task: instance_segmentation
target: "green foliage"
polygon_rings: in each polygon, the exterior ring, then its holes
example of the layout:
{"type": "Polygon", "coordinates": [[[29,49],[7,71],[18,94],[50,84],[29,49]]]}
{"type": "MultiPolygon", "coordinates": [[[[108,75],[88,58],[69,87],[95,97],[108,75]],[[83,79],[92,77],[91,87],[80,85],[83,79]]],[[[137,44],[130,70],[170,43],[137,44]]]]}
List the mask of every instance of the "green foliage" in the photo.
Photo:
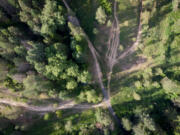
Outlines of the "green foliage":
{"type": "Polygon", "coordinates": [[[162,63],[168,62],[169,63],[176,63],[178,60],[179,62],[179,55],[177,52],[179,51],[179,47],[178,49],[177,45],[179,41],[178,34],[175,34],[176,32],[178,33],[179,30],[177,24],[178,26],[178,21],[180,17],[180,16],[179,12],[170,12],[171,10],[171,4],[169,3],[155,10],[153,9],[149,14],[153,15],[153,17],[149,18],[150,20],[148,24],[147,29],[144,29],[144,43],[145,47],[143,50],[143,52],[146,56],[151,57],[153,58],[155,63],[157,64],[161,62],[162,63]],[[163,17],[157,17],[159,16],[165,16],[163,17]],[[159,19],[159,21],[156,20],[159,19]]]}
{"type": "Polygon", "coordinates": [[[51,118],[48,120],[44,120],[36,121],[36,123],[23,133],[29,135],[31,134],[36,135],[46,134],[57,135],[59,135],[75,134],[84,135],[104,135],[96,128],[95,124],[97,123],[93,120],[95,120],[95,110],[85,110],[82,112],[69,115],[69,112],[73,111],[71,110],[65,110],[63,114],[66,113],[66,115],[63,115],[63,117],[59,119],[56,118],[54,114],[51,114],[51,118]]]}
{"type": "Polygon", "coordinates": [[[0,58],[0,81],[4,80],[6,78],[8,71],[8,63],[4,60],[0,58]]]}
{"type": "Polygon", "coordinates": [[[100,109],[97,109],[96,114],[95,112],[96,120],[96,121],[103,125],[105,127],[110,126],[113,122],[111,118],[108,113],[100,109]]]}
{"type": "Polygon", "coordinates": [[[20,57],[25,56],[26,52],[25,48],[22,45],[21,47],[21,42],[22,38],[26,37],[23,35],[24,33],[19,27],[15,26],[9,26],[6,28],[0,28],[0,55],[5,59],[9,61],[7,62],[13,62],[13,60],[15,57],[19,57],[20,56],[20,57]],[[17,56],[18,54],[19,56],[17,56]]]}
{"type": "MultiPolygon", "coordinates": [[[[137,35],[138,23],[138,8],[139,4],[138,0],[117,0],[117,12],[119,20],[119,25],[121,30],[120,35],[120,44],[122,45],[121,49],[122,48],[126,49],[125,48],[130,46],[134,43],[134,39],[135,39],[137,35]]],[[[144,4],[144,1],[143,2],[144,4]]]]}
{"type": "Polygon", "coordinates": [[[74,36],[75,40],[80,41],[83,39],[84,34],[81,28],[82,27],[76,26],[70,22],[68,22],[68,25],[71,31],[71,34],[74,36]]]}
{"type": "Polygon", "coordinates": [[[32,48],[28,50],[27,54],[26,59],[29,63],[34,65],[35,69],[40,73],[44,73],[45,69],[44,65],[45,57],[44,44],[40,43],[36,43],[30,42],[29,43],[32,47],[32,48]]]}
{"type": "Polygon", "coordinates": [[[177,0],[172,0],[173,9],[174,11],[178,11],[180,2],[177,0]]]}
{"type": "Polygon", "coordinates": [[[20,56],[26,56],[26,50],[24,46],[16,46],[14,49],[14,50],[16,53],[17,54],[20,56]]]}
{"type": "Polygon", "coordinates": [[[10,5],[16,7],[17,7],[17,0],[7,0],[10,5]]]}
{"type": "Polygon", "coordinates": [[[71,133],[73,131],[72,126],[72,121],[67,121],[65,125],[65,129],[66,131],[71,133]]]}
{"type": "Polygon", "coordinates": [[[80,96],[79,94],[78,99],[80,102],[84,102],[87,101],[89,103],[97,103],[101,101],[102,99],[102,97],[98,95],[96,91],[94,89],[91,89],[87,90],[81,91],[80,96]]]}
{"type": "Polygon", "coordinates": [[[89,72],[85,70],[81,72],[78,76],[78,81],[84,83],[89,83],[91,80],[91,76],[89,72]]]}
{"type": "Polygon", "coordinates": [[[46,0],[45,2],[41,0],[37,2],[38,1],[33,0],[31,3],[29,0],[21,1],[23,0],[18,0],[20,8],[21,8],[20,17],[21,21],[26,22],[35,32],[40,33],[44,36],[49,36],[53,37],[59,27],[62,28],[62,27],[65,23],[65,20],[63,14],[63,7],[56,1],[52,1],[46,0]],[[41,10],[42,8],[42,12],[41,10]]]}
{"type": "Polygon", "coordinates": [[[131,121],[128,121],[130,120],[126,118],[122,118],[122,123],[124,128],[128,131],[130,131],[132,129],[132,125],[131,121]]]}
{"type": "Polygon", "coordinates": [[[18,0],[19,5],[21,9],[20,13],[20,17],[21,21],[27,23],[33,31],[38,32],[40,32],[41,26],[40,13],[41,13],[39,9],[36,8],[32,5],[31,5],[29,0],[18,0]]]}
{"type": "Polygon", "coordinates": [[[44,7],[42,11],[41,20],[42,25],[41,28],[41,33],[44,35],[53,35],[56,31],[59,28],[57,27],[61,27],[65,24],[65,20],[62,13],[63,11],[63,7],[59,5],[57,5],[59,4],[55,1],[46,0],[44,7]]]}
{"type": "Polygon", "coordinates": [[[28,54],[26,58],[29,63],[30,61],[30,64],[35,64],[39,62],[43,62],[44,60],[45,55],[44,54],[44,45],[40,43],[31,43],[32,47],[32,49],[28,50],[27,54],[28,54]]]}
{"type": "Polygon", "coordinates": [[[69,67],[68,67],[66,71],[68,76],[74,77],[78,76],[78,74],[79,70],[77,65],[73,65],[69,67]]]}
{"type": "Polygon", "coordinates": [[[58,96],[59,96],[60,99],[64,100],[68,100],[70,97],[69,91],[65,90],[61,90],[63,91],[60,91],[58,96]]]}
{"type": "Polygon", "coordinates": [[[8,51],[14,51],[13,49],[15,46],[20,44],[20,38],[22,38],[23,33],[16,27],[11,26],[11,27],[6,28],[8,29],[0,29],[0,47],[8,51]]]}
{"type": "Polygon", "coordinates": [[[133,94],[134,99],[137,100],[141,100],[141,99],[140,95],[135,92],[133,94]]]}
{"type": "Polygon", "coordinates": [[[180,86],[179,86],[174,82],[173,81],[166,77],[162,79],[161,82],[162,86],[165,91],[165,92],[171,94],[169,93],[175,94],[179,94],[178,88],[179,90],[180,88],[180,86]]]}
{"type": "Polygon", "coordinates": [[[141,89],[142,87],[142,85],[140,81],[136,81],[134,84],[137,89],[141,89]]]}
{"type": "Polygon", "coordinates": [[[4,80],[3,84],[5,87],[11,89],[13,91],[19,91],[23,89],[23,85],[20,83],[19,83],[11,78],[9,77],[8,77],[4,80]]]}
{"type": "Polygon", "coordinates": [[[62,112],[63,111],[59,110],[57,112],[56,110],[56,114],[57,118],[62,118],[62,112]]]}
{"type": "Polygon", "coordinates": [[[105,10],[108,14],[111,14],[112,12],[112,2],[111,4],[110,0],[100,0],[100,4],[105,10]]]}
{"type": "Polygon", "coordinates": [[[76,41],[74,38],[72,38],[71,43],[71,49],[73,50],[73,54],[72,55],[77,61],[82,63],[83,61],[83,52],[85,51],[85,47],[83,42],[79,41],[81,42],[76,41]]]}
{"type": "Polygon", "coordinates": [[[45,114],[43,119],[47,121],[48,120],[49,120],[51,116],[49,115],[51,114],[47,113],[45,114]]]}
{"type": "Polygon", "coordinates": [[[97,20],[99,24],[105,24],[106,22],[107,15],[106,14],[102,7],[101,6],[97,9],[96,14],[96,20],[97,20]]]}
{"type": "Polygon", "coordinates": [[[133,127],[133,129],[134,135],[146,135],[146,133],[144,129],[143,128],[143,123],[142,125],[141,123],[133,127]]]}
{"type": "Polygon", "coordinates": [[[99,4],[99,0],[92,1],[90,0],[85,1],[83,0],[79,0],[77,1],[71,1],[69,4],[73,11],[75,11],[76,15],[78,18],[82,27],[89,37],[89,38],[93,40],[94,37],[93,30],[95,22],[94,19],[95,21],[95,15],[97,7],[96,5],[99,4]]]}
{"type": "MultiPolygon", "coordinates": [[[[87,49],[88,47],[84,32],[86,32],[93,44],[97,43],[95,36],[99,35],[99,39],[107,40],[107,37],[103,39],[101,34],[109,33],[104,29],[106,25],[109,30],[112,25],[111,21],[112,17],[112,1],[108,0],[80,0],[68,2],[69,5],[76,14],[81,26],[81,28],[74,17],[69,15],[62,1],[54,0],[7,0],[7,8],[2,2],[0,10],[0,81],[1,85],[5,85],[8,89],[19,92],[15,93],[33,101],[39,98],[47,102],[51,102],[50,98],[56,99],[57,95],[64,100],[76,99],[80,102],[99,103],[102,99],[99,90],[92,86],[91,82],[92,78],[88,70],[89,51],[87,49]],[[22,85],[16,78],[19,74],[24,80],[22,85]],[[31,64],[26,71],[21,71],[20,68],[24,68],[25,64],[28,65],[31,64]],[[95,25],[95,19],[100,24],[105,24],[102,30],[100,25],[95,25]],[[66,18],[75,20],[73,24],[67,21],[66,18]],[[15,14],[10,12],[15,8],[15,14]],[[24,41],[30,41],[25,44],[24,41]]],[[[120,81],[115,81],[114,75],[111,82],[111,90],[113,93],[112,101],[113,107],[119,117],[122,121],[123,127],[127,130],[129,134],[143,135],[170,134],[179,134],[179,114],[175,113],[171,110],[166,114],[169,107],[176,109],[172,104],[178,106],[179,92],[180,71],[179,64],[180,58],[179,51],[180,37],[179,20],[180,16],[178,0],[143,0],[142,5],[142,13],[139,13],[139,0],[118,0],[117,14],[120,21],[120,51],[124,51],[131,46],[132,46],[137,36],[138,24],[140,20],[142,27],[142,32],[141,39],[138,50],[135,54],[129,57],[134,64],[136,56],[145,58],[145,60],[151,60],[151,64],[152,68],[146,68],[134,73],[129,73],[128,76],[122,77],[120,81]],[[173,95],[173,99],[168,97],[173,95]]],[[[59,110],[52,114],[45,114],[40,121],[36,121],[34,126],[24,131],[22,134],[41,135],[47,134],[52,135],[65,135],[69,134],[90,135],[113,134],[113,122],[111,118],[107,112],[103,110],[90,109],[81,113],[74,112],[74,110],[59,110]]],[[[12,107],[0,108],[1,115],[8,114],[7,118],[12,119],[18,119],[17,111],[12,111],[12,107]]],[[[120,65],[124,66],[127,63],[125,58],[120,65]]],[[[19,125],[12,130],[22,130],[19,125]]],[[[2,134],[12,134],[4,129],[2,134]]],[[[94,48],[100,49],[99,45],[94,48]]],[[[12,127],[9,127],[10,132],[12,127]]],[[[116,135],[120,133],[114,133],[116,135]]],[[[15,94],[11,91],[14,96],[15,94]]]]}
{"type": "Polygon", "coordinates": [[[23,82],[25,90],[24,93],[25,96],[37,96],[39,93],[44,92],[48,92],[52,87],[52,86],[51,82],[47,80],[40,76],[34,75],[28,75],[27,77],[23,82]]]}
{"type": "Polygon", "coordinates": [[[72,90],[76,88],[77,88],[79,82],[85,83],[89,83],[91,79],[89,72],[85,70],[80,70],[78,64],[70,60],[68,60],[67,48],[64,44],[56,43],[51,46],[46,48],[45,51],[48,63],[49,64],[45,65],[45,73],[43,73],[44,75],[50,79],[55,80],[62,81],[62,80],[66,82],[66,87],[65,85],[64,89],[72,90]]]}
{"type": "Polygon", "coordinates": [[[178,117],[173,121],[175,126],[174,134],[177,135],[180,133],[180,116],[176,116],[178,117]]]}
{"type": "Polygon", "coordinates": [[[76,88],[78,84],[77,83],[76,81],[71,79],[71,80],[68,81],[66,85],[66,87],[68,90],[72,90],[76,88]]]}
{"type": "Polygon", "coordinates": [[[139,122],[134,126],[133,127],[133,131],[135,135],[141,135],[139,134],[145,135],[149,135],[153,132],[151,131],[155,131],[156,129],[155,123],[154,122],[150,116],[148,114],[140,112],[137,113],[139,114],[137,114],[139,118],[139,122]]]}
{"type": "Polygon", "coordinates": [[[64,72],[67,68],[67,65],[71,63],[70,61],[68,64],[66,50],[66,46],[62,44],[58,43],[55,44],[49,47],[47,47],[45,51],[46,51],[47,61],[48,59],[48,65],[46,65],[46,76],[51,79],[56,80],[63,79],[67,79],[67,74],[64,74],[64,72]]]}
{"type": "Polygon", "coordinates": [[[153,121],[151,117],[150,119],[150,116],[146,114],[144,114],[140,117],[143,122],[145,127],[149,130],[151,131],[155,131],[156,129],[156,127],[154,121],[153,121]]]}

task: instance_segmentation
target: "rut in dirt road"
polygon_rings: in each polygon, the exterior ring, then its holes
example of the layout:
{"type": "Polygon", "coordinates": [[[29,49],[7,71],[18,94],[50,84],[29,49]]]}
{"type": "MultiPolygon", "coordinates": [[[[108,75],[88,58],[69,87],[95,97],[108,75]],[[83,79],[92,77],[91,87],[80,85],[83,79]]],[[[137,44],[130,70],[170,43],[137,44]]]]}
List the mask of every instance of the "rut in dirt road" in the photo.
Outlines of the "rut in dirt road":
{"type": "Polygon", "coordinates": [[[107,65],[109,68],[109,72],[107,76],[107,81],[108,79],[107,85],[108,99],[109,97],[108,101],[109,101],[107,104],[109,104],[110,107],[108,108],[110,112],[113,116],[116,121],[121,129],[123,129],[122,125],[119,119],[115,113],[110,102],[110,86],[111,80],[111,76],[113,69],[113,68],[115,64],[117,55],[117,51],[119,46],[120,39],[119,38],[120,34],[120,30],[119,23],[117,16],[117,4],[116,0],[114,2],[114,19],[113,24],[111,28],[110,37],[109,39],[108,50],[106,54],[107,60],[107,65]]]}
{"type": "MultiPolygon", "coordinates": [[[[139,19],[138,30],[137,39],[135,43],[122,54],[118,57],[117,56],[118,48],[120,44],[120,31],[119,22],[117,16],[117,4],[116,0],[115,0],[114,5],[114,21],[111,29],[109,41],[108,48],[108,50],[106,54],[107,64],[109,68],[109,73],[107,74],[108,82],[107,86],[108,92],[108,97],[110,97],[110,86],[111,80],[113,69],[113,67],[119,62],[117,61],[126,57],[130,54],[132,54],[135,50],[135,49],[139,43],[141,39],[141,22],[140,18],[141,20],[142,4],[142,0],[140,0],[139,10],[140,8],[139,15],[139,19]]],[[[117,116],[113,116],[116,117],[117,121],[120,121],[117,116]]],[[[113,109],[110,111],[115,114],[113,109]]]]}

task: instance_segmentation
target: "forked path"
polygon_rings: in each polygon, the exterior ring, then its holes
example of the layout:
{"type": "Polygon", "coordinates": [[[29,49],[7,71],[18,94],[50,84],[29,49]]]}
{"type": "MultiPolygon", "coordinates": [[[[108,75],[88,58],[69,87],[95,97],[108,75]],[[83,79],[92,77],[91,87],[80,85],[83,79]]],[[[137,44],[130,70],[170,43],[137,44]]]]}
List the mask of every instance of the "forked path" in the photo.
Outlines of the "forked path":
{"type": "MultiPolygon", "coordinates": [[[[89,38],[83,30],[82,28],[83,34],[88,43],[88,46],[92,54],[93,58],[95,62],[96,72],[97,70],[98,81],[99,83],[104,97],[103,102],[100,103],[95,105],[93,104],[75,104],[73,101],[64,103],[60,103],[58,106],[54,107],[53,108],[53,104],[52,104],[45,106],[35,106],[24,103],[13,101],[12,101],[5,99],[0,99],[0,103],[6,104],[17,107],[22,107],[32,111],[38,112],[42,112],[42,113],[46,112],[50,112],[62,109],[83,109],[94,108],[98,107],[107,106],[109,110],[112,114],[114,117],[115,115],[115,114],[110,103],[110,100],[106,90],[105,89],[105,88],[102,81],[102,74],[99,63],[96,56],[98,55],[98,54],[89,38]]],[[[68,20],[73,24],[81,28],[80,25],[80,24],[76,16],[70,16],[73,14],[75,15],[68,5],[65,0],[63,0],[64,3],[69,13],[69,17],[67,18],[72,18],[68,20]]]]}
{"type": "MultiPolygon", "coordinates": [[[[17,107],[22,107],[35,112],[43,113],[47,112],[51,112],[62,109],[88,109],[93,108],[102,107],[106,106],[111,114],[119,125],[119,126],[123,127],[122,126],[112,107],[110,100],[110,87],[111,75],[114,66],[119,59],[125,58],[128,54],[133,52],[135,47],[139,44],[140,39],[141,35],[141,23],[139,23],[139,27],[138,32],[137,39],[133,46],[127,50],[121,55],[117,58],[117,52],[119,44],[119,37],[120,31],[119,24],[116,11],[117,4],[116,0],[114,2],[114,19],[110,38],[109,47],[107,54],[108,63],[109,70],[110,72],[108,78],[108,90],[106,90],[103,83],[102,78],[103,77],[99,62],[98,61],[97,56],[99,56],[99,55],[93,45],[89,38],[83,30],[80,25],[79,21],[67,3],[66,0],[62,0],[67,9],[69,13],[69,22],[81,28],[84,36],[88,43],[88,46],[92,54],[95,63],[96,73],[97,71],[98,82],[101,88],[104,98],[102,103],[98,104],[75,104],[75,102],[71,101],[62,102],[55,107],[52,104],[44,106],[35,106],[24,103],[13,101],[12,101],[5,99],[0,99],[0,103],[6,104],[17,107]]],[[[142,5],[142,0],[141,1],[141,7],[142,5]]]]}
{"type": "MultiPolygon", "coordinates": [[[[91,52],[93,57],[97,75],[99,85],[100,85],[103,95],[104,98],[103,101],[106,105],[106,106],[111,114],[119,125],[120,125],[120,122],[114,111],[110,102],[110,95],[105,88],[102,80],[102,73],[99,62],[98,63],[97,54],[98,54],[92,43],[89,39],[89,38],[83,30],[84,29],[82,29],[84,36],[88,43],[88,46],[91,52]]],[[[69,13],[69,17],[67,18],[75,18],[70,20],[69,21],[73,24],[73,22],[71,20],[75,20],[76,24],[73,25],[75,25],[77,26],[78,23],[78,27],[83,28],[80,25],[79,21],[75,15],[75,14],[71,9],[66,1],[67,0],[63,0],[64,4],[66,7],[69,13]],[[72,15],[73,13],[73,17],[72,15]]],[[[116,8],[116,4],[117,4],[115,0],[115,10],[116,8]]],[[[113,49],[116,53],[116,48],[114,49],[113,49]]],[[[116,36],[119,36],[119,34],[116,34],[116,36]]],[[[113,56],[115,55],[112,56],[113,58],[117,55],[113,56]]]]}

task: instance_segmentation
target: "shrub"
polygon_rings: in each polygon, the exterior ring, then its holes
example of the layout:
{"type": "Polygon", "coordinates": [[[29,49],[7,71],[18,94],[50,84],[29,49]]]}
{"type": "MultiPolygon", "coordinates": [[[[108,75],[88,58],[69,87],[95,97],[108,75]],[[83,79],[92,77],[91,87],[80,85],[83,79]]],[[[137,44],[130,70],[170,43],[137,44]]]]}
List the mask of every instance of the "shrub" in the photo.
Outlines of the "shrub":
{"type": "Polygon", "coordinates": [[[59,110],[57,112],[56,110],[56,114],[57,118],[62,118],[62,112],[63,111],[59,110]]]}
{"type": "Polygon", "coordinates": [[[84,102],[87,101],[89,103],[97,103],[101,101],[102,99],[102,97],[98,95],[94,89],[92,89],[88,90],[82,91],[78,97],[78,99],[80,102],[84,102]]]}
{"type": "Polygon", "coordinates": [[[65,125],[65,129],[66,131],[71,133],[73,130],[72,126],[73,128],[72,123],[72,121],[67,121],[65,125]]]}
{"type": "Polygon", "coordinates": [[[100,2],[101,6],[105,9],[106,13],[110,14],[111,12],[112,14],[112,3],[108,1],[110,0],[100,0],[100,2]]]}
{"type": "Polygon", "coordinates": [[[128,131],[130,131],[132,129],[132,125],[131,121],[128,121],[130,120],[126,118],[122,118],[122,123],[124,128],[128,131]]]}
{"type": "Polygon", "coordinates": [[[47,121],[48,120],[50,120],[50,116],[51,117],[49,113],[46,113],[43,118],[43,119],[47,121]]]}
{"type": "Polygon", "coordinates": [[[66,87],[68,90],[71,90],[76,88],[78,84],[77,83],[75,80],[71,80],[67,82],[66,87]]]}
{"type": "Polygon", "coordinates": [[[113,122],[111,118],[108,113],[100,109],[97,109],[96,113],[95,111],[96,121],[100,123],[105,127],[106,127],[110,126],[113,122]]]}
{"type": "Polygon", "coordinates": [[[179,86],[174,82],[167,77],[166,77],[162,79],[161,82],[162,86],[166,93],[172,93],[176,94],[180,93],[178,90],[179,88],[180,90],[180,86],[179,86]]]}
{"type": "Polygon", "coordinates": [[[106,22],[107,15],[106,14],[103,8],[101,6],[97,9],[96,14],[96,20],[97,20],[99,24],[105,24],[106,22]]]}

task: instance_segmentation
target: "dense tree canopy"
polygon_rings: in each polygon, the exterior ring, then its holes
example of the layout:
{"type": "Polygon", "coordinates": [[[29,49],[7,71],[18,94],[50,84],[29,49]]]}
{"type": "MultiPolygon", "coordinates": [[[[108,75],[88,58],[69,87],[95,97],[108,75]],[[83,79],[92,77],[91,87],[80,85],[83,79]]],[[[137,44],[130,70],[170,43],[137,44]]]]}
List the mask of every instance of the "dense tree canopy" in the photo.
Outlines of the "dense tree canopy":
{"type": "Polygon", "coordinates": [[[180,4],[179,0],[71,0],[0,0],[0,134],[5,135],[117,135],[180,135],[180,130],[180,34],[180,4]]]}

